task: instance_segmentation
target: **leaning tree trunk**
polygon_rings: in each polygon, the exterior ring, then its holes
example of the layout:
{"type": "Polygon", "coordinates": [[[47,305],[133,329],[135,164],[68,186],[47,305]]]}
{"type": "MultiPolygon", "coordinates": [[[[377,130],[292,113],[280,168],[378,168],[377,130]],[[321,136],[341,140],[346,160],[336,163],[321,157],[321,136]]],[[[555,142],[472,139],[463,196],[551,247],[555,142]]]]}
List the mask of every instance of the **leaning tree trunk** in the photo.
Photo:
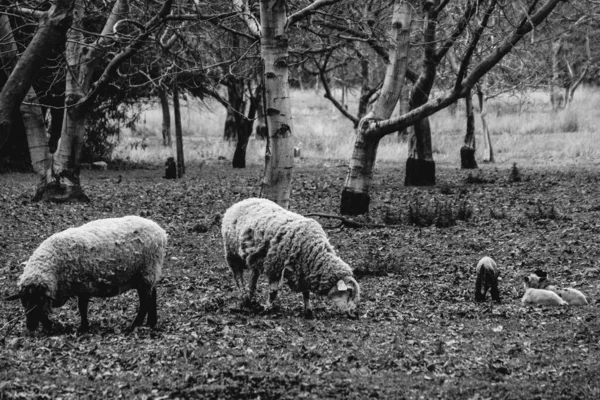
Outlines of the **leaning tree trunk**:
{"type": "Polygon", "coordinates": [[[480,112],[480,116],[482,125],[483,142],[483,155],[482,159],[484,163],[495,163],[492,144],[491,140],[491,136],[489,130],[486,117],[487,113],[487,107],[485,98],[482,86],[480,83],[477,87],[477,94],[480,112]]]}
{"type": "Polygon", "coordinates": [[[158,94],[161,106],[162,114],[162,131],[163,145],[169,148],[172,144],[171,129],[171,123],[170,110],[168,96],[166,89],[159,83],[158,90],[158,94]]]}
{"type": "MultiPolygon", "coordinates": [[[[31,162],[34,171],[38,177],[38,188],[45,186],[52,179],[51,168],[51,161],[42,109],[40,105],[36,94],[32,87],[30,87],[20,107],[21,116],[25,129],[31,162]]],[[[18,51],[8,16],[4,14],[0,16],[0,36],[2,39],[0,42],[0,57],[5,68],[6,75],[10,77],[11,69],[16,67],[18,60],[18,51]]]]}
{"type": "Polygon", "coordinates": [[[261,53],[264,69],[265,99],[266,118],[269,135],[269,140],[265,156],[265,168],[261,191],[262,196],[274,201],[286,209],[289,205],[292,181],[293,159],[292,124],[291,104],[288,77],[288,38],[286,32],[286,2],[281,0],[260,0],[261,39],[261,53]]]}
{"type": "Polygon", "coordinates": [[[66,41],[66,33],[70,26],[72,18],[72,12],[74,0],[58,0],[53,2],[50,8],[40,19],[39,24],[32,40],[12,71],[0,94],[0,148],[4,145],[11,133],[12,114],[24,99],[37,73],[57,46],[66,41]]]}
{"type": "Polygon", "coordinates": [[[475,158],[476,147],[475,132],[475,124],[471,92],[469,92],[465,98],[466,114],[467,123],[464,144],[460,151],[461,163],[461,169],[474,169],[478,167],[475,158]]]}
{"type": "Polygon", "coordinates": [[[397,45],[390,52],[389,62],[380,95],[373,108],[359,123],[357,130],[353,153],[342,194],[340,210],[342,214],[355,215],[368,213],[370,200],[369,189],[372,177],[380,136],[367,136],[365,133],[372,121],[390,119],[401,92],[407,65],[411,18],[411,7],[405,2],[396,1],[394,5],[391,38],[397,45]]]}
{"type": "Polygon", "coordinates": [[[176,145],[177,165],[177,177],[182,178],[185,173],[185,164],[184,159],[183,144],[182,129],[180,107],[178,87],[177,76],[175,76],[173,80],[173,103],[175,126],[176,145]]]}
{"type": "Polygon", "coordinates": [[[241,113],[237,113],[237,124],[238,128],[237,133],[238,138],[232,162],[233,168],[246,168],[246,152],[248,143],[253,129],[254,121],[260,101],[259,99],[262,95],[262,89],[260,84],[253,94],[249,87],[249,98],[250,104],[247,117],[241,113]]]}

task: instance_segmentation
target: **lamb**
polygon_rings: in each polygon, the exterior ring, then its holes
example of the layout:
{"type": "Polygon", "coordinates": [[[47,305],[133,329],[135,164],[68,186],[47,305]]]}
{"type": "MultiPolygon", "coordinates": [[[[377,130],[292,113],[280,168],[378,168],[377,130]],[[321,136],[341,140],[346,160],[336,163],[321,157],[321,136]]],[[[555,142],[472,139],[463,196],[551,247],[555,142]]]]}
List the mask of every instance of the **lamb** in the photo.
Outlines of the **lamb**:
{"type": "Polygon", "coordinates": [[[557,288],[554,284],[553,286],[547,278],[547,273],[538,269],[536,272],[528,276],[528,286],[534,288],[545,289],[553,292],[558,295],[570,305],[587,305],[589,304],[584,294],[579,290],[572,288],[557,288]]]}
{"type": "Polygon", "coordinates": [[[80,332],[86,332],[89,328],[87,312],[90,297],[112,297],[135,288],[139,294],[140,307],[131,327],[142,325],[147,314],[147,326],[154,327],[157,322],[157,302],[156,285],[161,276],[167,238],[166,232],[157,224],[150,220],[136,216],[127,216],[120,218],[112,218],[93,221],[76,228],[71,228],[55,234],[43,241],[26,262],[24,270],[18,281],[19,292],[6,300],[20,299],[25,309],[27,328],[31,331],[36,330],[40,322],[45,330],[51,330],[52,326],[49,316],[52,307],[61,307],[70,297],[78,297],[78,306],[81,317],[80,332]]]}
{"type": "Polygon", "coordinates": [[[302,292],[304,301],[304,314],[306,318],[314,318],[310,302],[310,293],[329,296],[342,311],[352,318],[358,318],[358,306],[360,299],[360,288],[353,276],[352,270],[336,253],[319,223],[314,220],[289,211],[266,199],[250,198],[237,203],[226,210],[222,223],[222,232],[226,260],[233,273],[236,285],[240,291],[244,291],[243,269],[251,269],[249,291],[246,301],[251,303],[254,299],[258,278],[263,271],[268,279],[270,290],[268,307],[273,305],[281,284],[286,280],[290,288],[296,292],[302,292]]]}
{"type": "Polygon", "coordinates": [[[492,299],[499,303],[500,301],[500,297],[498,287],[498,282],[500,273],[494,260],[489,257],[483,257],[478,263],[476,269],[475,301],[480,302],[485,301],[488,290],[490,290],[492,299]]]}
{"type": "Polygon", "coordinates": [[[535,287],[537,281],[532,280],[530,276],[525,276],[524,279],[525,293],[521,301],[524,304],[552,305],[568,305],[568,303],[559,296],[559,295],[552,291],[535,287]]]}

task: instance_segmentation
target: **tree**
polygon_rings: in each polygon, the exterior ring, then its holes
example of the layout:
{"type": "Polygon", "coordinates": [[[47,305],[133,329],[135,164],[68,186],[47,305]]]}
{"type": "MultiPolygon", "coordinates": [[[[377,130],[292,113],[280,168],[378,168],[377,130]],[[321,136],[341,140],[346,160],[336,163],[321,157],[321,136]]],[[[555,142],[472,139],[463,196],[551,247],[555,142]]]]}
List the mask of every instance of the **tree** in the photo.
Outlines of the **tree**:
{"type": "MultiPolygon", "coordinates": [[[[468,95],[481,78],[503,59],[517,44],[527,34],[550,14],[560,2],[560,0],[548,0],[540,6],[538,1],[531,1],[527,9],[514,9],[516,20],[511,22],[511,29],[504,34],[498,42],[491,45],[486,42],[486,51],[475,65],[470,67],[473,56],[490,17],[498,2],[491,0],[486,7],[482,7],[482,1],[468,3],[460,17],[456,21],[437,51],[432,51],[431,45],[425,50],[424,65],[434,68],[424,68],[419,79],[422,83],[417,82],[413,91],[414,95],[412,110],[398,117],[383,119],[365,117],[360,123],[355,144],[355,149],[363,147],[365,142],[375,142],[387,135],[414,124],[468,95]],[[466,44],[465,50],[460,59],[460,67],[451,90],[432,100],[428,100],[431,84],[431,76],[435,77],[435,66],[460,36],[476,12],[484,13],[466,44]],[[423,103],[419,98],[422,94],[416,93],[417,87],[427,95],[427,101],[423,103]]],[[[341,213],[361,214],[368,211],[369,199],[369,185],[376,152],[370,151],[369,157],[357,158],[353,157],[342,195],[341,213]],[[355,183],[362,182],[361,186],[355,183]]],[[[426,8],[427,14],[424,33],[429,34],[429,22],[433,22],[441,10],[449,2],[434,2],[426,8]]],[[[417,153],[420,144],[416,141],[417,153]]],[[[507,9],[501,11],[506,16],[507,9]]],[[[420,142],[426,144],[426,139],[420,142]]],[[[425,157],[420,159],[427,161],[425,157]]]]}

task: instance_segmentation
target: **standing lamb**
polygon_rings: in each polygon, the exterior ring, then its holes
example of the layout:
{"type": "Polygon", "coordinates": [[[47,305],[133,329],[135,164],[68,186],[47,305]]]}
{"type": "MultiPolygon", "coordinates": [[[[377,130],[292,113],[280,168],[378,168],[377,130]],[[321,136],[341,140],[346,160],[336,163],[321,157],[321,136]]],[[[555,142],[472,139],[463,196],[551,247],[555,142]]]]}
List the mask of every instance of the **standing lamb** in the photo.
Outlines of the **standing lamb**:
{"type": "Polygon", "coordinates": [[[490,291],[492,300],[500,303],[500,298],[498,286],[499,277],[500,273],[495,262],[492,258],[486,256],[479,261],[476,267],[475,301],[480,302],[485,301],[488,290],[490,291]]]}
{"type": "Polygon", "coordinates": [[[265,199],[251,198],[234,204],[225,212],[222,223],[222,231],[226,260],[232,271],[238,289],[244,291],[243,271],[246,267],[251,270],[248,301],[253,301],[259,275],[264,272],[268,279],[270,288],[269,305],[275,301],[279,287],[285,279],[292,290],[303,294],[305,318],[312,318],[313,314],[310,302],[310,292],[320,295],[328,295],[342,311],[352,318],[358,318],[358,306],[360,299],[360,288],[353,276],[351,268],[336,254],[320,224],[314,220],[286,210],[273,202],[265,199]]]}
{"type": "Polygon", "coordinates": [[[157,321],[157,304],[156,285],[160,278],[167,241],[166,232],[157,224],[150,220],[135,216],[119,217],[93,221],[76,228],[71,228],[55,234],[46,239],[34,252],[26,263],[24,270],[18,281],[19,293],[8,297],[7,300],[15,300],[20,298],[25,309],[27,328],[33,332],[40,322],[47,331],[53,327],[49,317],[52,307],[61,307],[70,297],[78,297],[78,306],[81,317],[80,333],[89,330],[87,314],[88,304],[90,297],[112,297],[132,289],[137,289],[140,302],[139,310],[132,326],[142,325],[147,314],[147,325],[153,327],[157,321]]]}

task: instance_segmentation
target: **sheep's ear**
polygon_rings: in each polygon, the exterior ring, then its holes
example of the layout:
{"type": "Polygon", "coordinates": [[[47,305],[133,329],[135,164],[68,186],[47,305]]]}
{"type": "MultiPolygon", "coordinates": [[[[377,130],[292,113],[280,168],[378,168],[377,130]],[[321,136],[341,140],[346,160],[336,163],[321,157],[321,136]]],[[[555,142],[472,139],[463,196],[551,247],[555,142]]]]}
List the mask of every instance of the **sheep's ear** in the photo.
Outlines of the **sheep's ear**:
{"type": "Polygon", "coordinates": [[[17,293],[17,294],[10,295],[4,298],[6,299],[3,300],[8,301],[12,301],[22,298],[21,293],[17,293]]]}
{"type": "Polygon", "coordinates": [[[349,289],[344,281],[345,280],[339,280],[337,283],[337,290],[340,291],[346,291],[349,289]]]}
{"type": "Polygon", "coordinates": [[[524,276],[523,278],[524,282],[529,282],[530,280],[531,279],[527,276],[524,276]]]}

